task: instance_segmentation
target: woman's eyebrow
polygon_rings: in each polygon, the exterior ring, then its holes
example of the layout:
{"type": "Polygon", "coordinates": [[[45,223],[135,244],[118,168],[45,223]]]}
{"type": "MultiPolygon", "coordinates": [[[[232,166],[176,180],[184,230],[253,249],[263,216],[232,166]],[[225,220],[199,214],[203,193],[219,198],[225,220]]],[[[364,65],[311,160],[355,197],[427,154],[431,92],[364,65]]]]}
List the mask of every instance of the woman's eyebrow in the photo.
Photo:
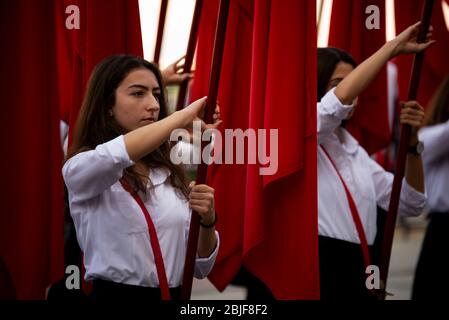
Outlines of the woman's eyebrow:
{"type": "Polygon", "coordinates": [[[145,90],[149,90],[150,89],[146,86],[139,84],[133,84],[131,85],[126,89],[137,88],[145,90]]]}

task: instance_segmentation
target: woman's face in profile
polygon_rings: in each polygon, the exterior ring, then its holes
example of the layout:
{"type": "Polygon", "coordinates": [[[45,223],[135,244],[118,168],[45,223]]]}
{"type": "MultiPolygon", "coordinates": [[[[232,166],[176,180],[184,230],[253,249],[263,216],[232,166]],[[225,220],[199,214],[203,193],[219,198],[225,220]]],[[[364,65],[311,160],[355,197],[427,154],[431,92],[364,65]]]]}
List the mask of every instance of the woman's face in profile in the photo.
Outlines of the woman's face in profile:
{"type": "Polygon", "coordinates": [[[158,120],[160,109],[161,90],[156,77],[153,72],[144,68],[131,71],[120,84],[117,88],[115,94],[115,103],[109,111],[110,116],[113,116],[119,125],[127,132],[131,131],[154,122],[158,120]]]}
{"type": "MultiPolygon", "coordinates": [[[[334,71],[327,86],[326,91],[327,92],[338,85],[346,76],[354,70],[354,68],[351,64],[341,61],[336,65],[336,66],[334,71]]],[[[349,113],[349,114],[346,120],[352,117],[352,116],[354,112],[355,108],[349,113]]],[[[353,103],[356,106],[358,98],[356,98],[353,103]]]]}

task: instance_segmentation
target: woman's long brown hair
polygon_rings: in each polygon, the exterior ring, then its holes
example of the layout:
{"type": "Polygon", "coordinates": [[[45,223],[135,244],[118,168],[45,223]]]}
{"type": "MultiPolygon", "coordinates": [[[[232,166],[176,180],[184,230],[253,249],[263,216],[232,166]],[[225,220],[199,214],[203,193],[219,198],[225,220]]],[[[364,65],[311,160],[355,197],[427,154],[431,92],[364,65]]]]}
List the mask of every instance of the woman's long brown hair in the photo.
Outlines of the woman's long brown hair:
{"type": "MultiPolygon", "coordinates": [[[[77,120],[72,143],[69,149],[67,160],[81,152],[95,149],[98,145],[111,140],[124,133],[113,117],[109,116],[109,111],[115,103],[115,92],[119,85],[131,71],[139,69],[148,69],[154,74],[161,89],[159,120],[168,116],[166,94],[164,88],[161,73],[155,65],[139,57],[130,55],[115,55],[107,58],[99,63],[94,69],[88,83],[87,89],[77,120]]],[[[170,183],[186,197],[188,193],[184,171],[181,166],[173,164],[170,160],[170,153],[171,145],[167,140],[160,147],[140,160],[149,168],[163,167],[170,171],[170,183]]],[[[124,176],[139,190],[145,193],[146,189],[143,181],[147,178],[138,173],[134,165],[124,170],[124,176]]]]}

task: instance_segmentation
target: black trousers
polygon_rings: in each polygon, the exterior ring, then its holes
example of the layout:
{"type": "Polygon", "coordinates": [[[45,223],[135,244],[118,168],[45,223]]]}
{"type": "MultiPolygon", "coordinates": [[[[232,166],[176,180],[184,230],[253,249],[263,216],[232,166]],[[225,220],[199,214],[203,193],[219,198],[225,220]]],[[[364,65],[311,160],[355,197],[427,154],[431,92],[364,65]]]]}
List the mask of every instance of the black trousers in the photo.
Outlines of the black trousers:
{"type": "Polygon", "coordinates": [[[377,300],[367,289],[365,284],[367,276],[364,263],[362,249],[360,244],[356,244],[345,241],[327,237],[319,236],[319,248],[320,288],[320,292],[321,300],[377,300]]]}
{"type": "MultiPolygon", "coordinates": [[[[95,301],[123,301],[144,302],[157,301],[161,300],[161,292],[159,288],[154,288],[118,283],[99,279],[93,281],[93,288],[92,293],[90,296],[90,300],[95,301]]],[[[177,287],[175,288],[170,288],[170,291],[172,300],[180,300],[181,287],[177,287]]]]}
{"type": "Polygon", "coordinates": [[[415,273],[412,295],[412,300],[449,300],[449,277],[446,270],[449,270],[449,213],[431,212],[430,217],[415,273]]]}

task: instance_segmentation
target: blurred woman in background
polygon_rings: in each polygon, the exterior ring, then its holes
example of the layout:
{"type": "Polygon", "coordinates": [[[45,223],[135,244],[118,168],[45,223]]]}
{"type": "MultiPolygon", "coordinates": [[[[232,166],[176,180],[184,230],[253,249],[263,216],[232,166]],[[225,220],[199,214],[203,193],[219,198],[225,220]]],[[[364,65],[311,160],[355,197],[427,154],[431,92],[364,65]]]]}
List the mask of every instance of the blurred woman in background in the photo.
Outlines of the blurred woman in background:
{"type": "Polygon", "coordinates": [[[449,139],[449,74],[441,84],[432,100],[428,109],[424,126],[419,132],[419,138],[424,142],[425,148],[423,154],[423,158],[425,174],[425,182],[428,198],[428,207],[430,208],[429,221],[416,270],[412,296],[412,300],[433,299],[449,299],[449,277],[445,276],[444,272],[449,266],[449,139]]]}

